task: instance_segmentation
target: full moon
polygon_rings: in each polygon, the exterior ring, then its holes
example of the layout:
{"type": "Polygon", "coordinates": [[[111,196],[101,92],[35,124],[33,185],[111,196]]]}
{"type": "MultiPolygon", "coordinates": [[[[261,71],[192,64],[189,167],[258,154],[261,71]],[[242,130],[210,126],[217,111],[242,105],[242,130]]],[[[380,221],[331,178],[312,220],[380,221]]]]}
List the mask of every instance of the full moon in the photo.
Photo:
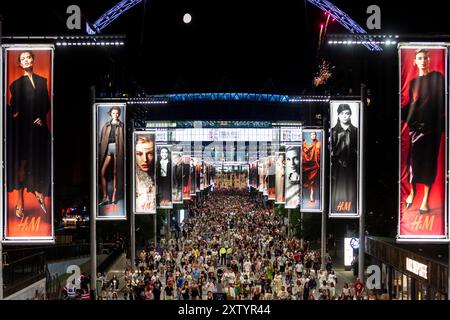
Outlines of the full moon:
{"type": "Polygon", "coordinates": [[[183,22],[187,24],[191,22],[192,18],[192,16],[188,13],[186,13],[183,17],[183,22]]]}

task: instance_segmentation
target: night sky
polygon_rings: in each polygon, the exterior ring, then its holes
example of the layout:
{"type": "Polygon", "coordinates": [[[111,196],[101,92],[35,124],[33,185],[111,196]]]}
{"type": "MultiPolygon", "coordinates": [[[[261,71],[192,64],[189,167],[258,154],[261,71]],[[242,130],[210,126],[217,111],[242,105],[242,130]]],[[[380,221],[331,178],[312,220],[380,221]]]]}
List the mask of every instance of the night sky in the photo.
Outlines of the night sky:
{"type": "MultiPolygon", "coordinates": [[[[288,1],[258,1],[148,0],[136,5],[104,30],[104,34],[126,34],[126,47],[116,48],[57,48],[55,58],[54,116],[55,126],[55,187],[57,199],[88,199],[89,177],[89,126],[90,120],[89,85],[96,85],[98,89],[110,93],[126,93],[132,96],[140,92],[151,94],[178,92],[217,92],[224,91],[287,94],[359,94],[360,83],[365,82],[370,90],[371,104],[368,109],[367,160],[367,206],[369,230],[378,233],[389,232],[379,226],[391,225],[394,233],[397,219],[398,141],[398,74],[397,53],[395,47],[387,48],[381,53],[370,52],[364,47],[330,47],[325,43],[319,53],[317,47],[320,25],[326,18],[322,11],[304,0],[288,1]],[[318,88],[312,87],[312,80],[318,61],[323,58],[336,67],[329,83],[318,88]],[[193,16],[190,25],[183,24],[182,17],[187,11],[193,16]]],[[[3,35],[33,35],[80,34],[66,29],[66,7],[75,3],[80,6],[84,19],[92,22],[119,1],[63,1],[0,1],[0,13],[3,17],[3,35]]],[[[365,28],[367,5],[376,4],[381,7],[382,29],[376,33],[391,34],[450,34],[450,14],[440,8],[443,1],[427,1],[425,6],[416,6],[407,1],[332,0],[335,4],[365,28]]],[[[328,33],[347,33],[345,29],[335,21],[328,25],[328,33]]]]}

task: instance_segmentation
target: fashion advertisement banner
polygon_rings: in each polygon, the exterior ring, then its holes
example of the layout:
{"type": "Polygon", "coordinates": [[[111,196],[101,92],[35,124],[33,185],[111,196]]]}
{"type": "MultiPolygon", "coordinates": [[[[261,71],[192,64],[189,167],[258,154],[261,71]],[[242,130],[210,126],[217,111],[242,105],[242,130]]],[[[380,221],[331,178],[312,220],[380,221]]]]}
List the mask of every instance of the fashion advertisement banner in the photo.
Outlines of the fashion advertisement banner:
{"type": "Polygon", "coordinates": [[[190,176],[190,168],[191,156],[189,155],[183,155],[182,179],[183,186],[182,193],[183,194],[182,199],[185,200],[189,200],[190,198],[190,183],[191,185],[190,176]]]}
{"type": "Polygon", "coordinates": [[[264,169],[264,159],[259,159],[257,163],[258,173],[258,190],[259,192],[263,192],[264,190],[264,180],[265,176],[264,169]]]}
{"type": "Polygon", "coordinates": [[[158,208],[165,209],[169,209],[173,208],[172,201],[172,154],[170,145],[163,145],[157,146],[156,179],[157,198],[158,208]]]}
{"type": "Polygon", "coordinates": [[[400,101],[400,155],[399,216],[398,239],[419,239],[424,240],[447,239],[446,194],[446,173],[447,169],[446,146],[447,119],[448,115],[446,98],[447,60],[447,48],[440,46],[435,46],[431,44],[426,46],[401,45],[399,49],[400,81],[401,94],[400,101]]]}
{"type": "Polygon", "coordinates": [[[172,150],[172,204],[178,204],[183,203],[182,185],[183,169],[183,162],[182,153],[174,150],[172,150]]]}
{"type": "Polygon", "coordinates": [[[275,204],[285,204],[285,152],[279,152],[277,153],[276,154],[276,162],[275,187],[275,191],[276,195],[275,204]]]}
{"type": "Polygon", "coordinates": [[[191,158],[190,163],[190,196],[196,196],[196,175],[195,168],[196,170],[195,163],[195,159],[193,158],[191,158]]]}
{"type": "Polygon", "coordinates": [[[155,139],[155,135],[156,134],[144,131],[134,131],[133,136],[134,173],[134,184],[133,182],[135,198],[133,207],[134,214],[156,214],[156,171],[155,154],[156,150],[155,139]]]}
{"type": "Polygon", "coordinates": [[[322,159],[323,155],[322,149],[323,141],[323,130],[313,129],[303,129],[302,134],[302,207],[302,211],[307,212],[321,212],[323,209],[323,169],[322,165],[323,161],[322,159]]]}
{"type": "Polygon", "coordinates": [[[204,175],[205,189],[209,187],[210,183],[209,174],[209,164],[205,162],[204,165],[204,175]]]}
{"type": "Polygon", "coordinates": [[[263,194],[264,196],[268,196],[268,186],[269,170],[268,172],[269,167],[268,165],[269,163],[268,158],[264,158],[263,160],[262,158],[263,170],[263,194]]]}
{"type": "Polygon", "coordinates": [[[300,204],[301,180],[301,147],[292,145],[290,146],[286,146],[285,159],[285,208],[292,209],[298,208],[300,204]]]}
{"type": "Polygon", "coordinates": [[[257,188],[258,174],[258,163],[259,162],[255,161],[250,164],[249,182],[250,186],[251,187],[256,189],[257,188]]]}
{"type": "Polygon", "coordinates": [[[195,165],[195,172],[196,178],[195,176],[196,193],[199,192],[200,192],[200,186],[201,178],[200,180],[201,172],[201,160],[198,160],[197,158],[195,165]]]}
{"type": "Polygon", "coordinates": [[[97,202],[96,219],[102,220],[121,220],[126,219],[125,184],[125,134],[126,130],[125,125],[125,104],[116,104],[112,103],[102,104],[95,104],[96,124],[96,155],[97,153],[96,168],[97,202]]]}
{"type": "Polygon", "coordinates": [[[268,200],[276,200],[275,185],[275,168],[276,170],[275,156],[269,156],[268,159],[268,169],[267,167],[268,175],[268,200]]]}
{"type": "Polygon", "coordinates": [[[201,161],[200,170],[200,189],[201,191],[205,189],[205,162],[203,161],[201,161]]]}
{"type": "Polygon", "coordinates": [[[33,243],[54,241],[53,209],[53,146],[52,142],[53,82],[53,70],[54,50],[53,46],[23,45],[19,46],[3,46],[5,80],[3,90],[4,96],[2,124],[4,146],[3,160],[4,164],[3,181],[5,187],[4,194],[4,228],[3,237],[6,242],[22,242],[33,243]]]}
{"type": "Polygon", "coordinates": [[[330,101],[330,117],[331,121],[330,154],[331,159],[330,162],[330,217],[358,217],[359,167],[359,140],[360,142],[359,119],[360,101],[330,101]]]}

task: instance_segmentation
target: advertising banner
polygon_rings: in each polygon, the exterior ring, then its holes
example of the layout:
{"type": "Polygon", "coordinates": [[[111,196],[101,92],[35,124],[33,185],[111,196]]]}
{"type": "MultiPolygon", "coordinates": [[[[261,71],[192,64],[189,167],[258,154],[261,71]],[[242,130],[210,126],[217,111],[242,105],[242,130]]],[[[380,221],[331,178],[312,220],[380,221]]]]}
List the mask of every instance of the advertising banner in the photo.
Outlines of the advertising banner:
{"type": "Polygon", "coordinates": [[[398,238],[405,240],[443,240],[448,239],[446,210],[447,202],[446,182],[447,162],[447,151],[446,144],[448,125],[448,111],[446,95],[448,74],[447,67],[447,48],[442,46],[403,44],[399,46],[400,84],[401,92],[400,97],[399,128],[400,132],[399,195],[399,215],[398,238]]]}
{"type": "Polygon", "coordinates": [[[182,185],[183,169],[183,162],[182,153],[174,150],[172,152],[172,200],[173,204],[178,204],[183,203],[182,185]]]}
{"type": "Polygon", "coordinates": [[[264,190],[264,180],[265,176],[264,167],[264,159],[259,159],[257,162],[258,181],[258,190],[259,192],[263,192],[264,190]]]}
{"type": "Polygon", "coordinates": [[[358,207],[359,181],[359,171],[360,167],[359,148],[360,139],[359,120],[361,101],[330,101],[330,117],[331,121],[330,154],[331,159],[330,162],[330,206],[329,217],[335,217],[350,218],[359,216],[358,207]]]}
{"type": "Polygon", "coordinates": [[[262,169],[263,171],[263,194],[264,196],[268,196],[268,180],[269,174],[268,167],[269,169],[268,162],[268,158],[265,158],[261,159],[263,167],[262,169]]]}
{"type": "Polygon", "coordinates": [[[96,219],[103,220],[121,220],[126,219],[125,164],[125,134],[126,130],[125,125],[125,104],[106,103],[106,104],[99,103],[95,104],[96,124],[96,152],[97,156],[96,163],[97,206],[96,211],[96,219]]]}
{"type": "Polygon", "coordinates": [[[195,168],[196,170],[195,163],[195,159],[193,158],[191,158],[190,163],[190,196],[196,196],[196,173],[195,168]]]}
{"type": "Polygon", "coordinates": [[[275,190],[276,196],[275,203],[278,204],[285,204],[285,152],[280,152],[276,153],[276,162],[275,167],[276,165],[275,182],[275,190]]]}
{"type": "Polygon", "coordinates": [[[200,189],[202,192],[205,188],[205,162],[203,161],[201,161],[200,168],[200,189]]]}
{"type": "Polygon", "coordinates": [[[257,162],[255,161],[250,164],[249,175],[249,183],[250,187],[255,188],[256,190],[257,186],[257,162]]]}
{"type": "Polygon", "coordinates": [[[315,129],[303,129],[302,134],[303,135],[302,142],[302,211],[307,212],[322,212],[323,208],[323,186],[324,188],[323,179],[323,154],[322,150],[323,140],[323,130],[315,129]]]}
{"type": "Polygon", "coordinates": [[[182,190],[182,199],[185,200],[189,200],[190,198],[190,187],[191,189],[190,183],[191,185],[190,176],[190,168],[191,156],[189,155],[183,155],[182,176],[183,189],[182,190]]]}
{"type": "Polygon", "coordinates": [[[4,59],[4,77],[2,118],[3,150],[3,163],[4,205],[3,214],[4,228],[2,237],[7,242],[24,242],[31,243],[54,242],[54,234],[53,217],[54,211],[53,202],[53,133],[52,129],[53,109],[53,72],[54,50],[53,46],[25,45],[18,46],[6,46],[2,48],[4,59]]]}
{"type": "Polygon", "coordinates": [[[155,161],[155,154],[156,150],[155,141],[155,134],[150,132],[142,131],[135,131],[133,134],[133,145],[134,165],[134,184],[133,182],[135,196],[133,210],[135,214],[156,214],[156,182],[155,171],[156,166],[155,161]]]}
{"type": "Polygon", "coordinates": [[[275,178],[276,180],[275,173],[276,165],[275,160],[275,156],[269,156],[268,159],[268,169],[267,167],[268,173],[268,200],[276,200],[275,185],[275,178]]]}
{"type": "Polygon", "coordinates": [[[201,173],[201,160],[198,160],[197,158],[195,165],[195,177],[196,193],[199,192],[200,192],[200,187],[201,177],[200,179],[201,173]]]}
{"type": "Polygon", "coordinates": [[[286,145],[285,160],[285,208],[292,209],[298,208],[300,204],[301,180],[301,147],[294,145],[286,145]]]}
{"type": "Polygon", "coordinates": [[[170,145],[162,145],[157,147],[156,177],[157,196],[158,204],[158,208],[164,209],[168,209],[173,208],[172,201],[172,154],[170,145]]]}

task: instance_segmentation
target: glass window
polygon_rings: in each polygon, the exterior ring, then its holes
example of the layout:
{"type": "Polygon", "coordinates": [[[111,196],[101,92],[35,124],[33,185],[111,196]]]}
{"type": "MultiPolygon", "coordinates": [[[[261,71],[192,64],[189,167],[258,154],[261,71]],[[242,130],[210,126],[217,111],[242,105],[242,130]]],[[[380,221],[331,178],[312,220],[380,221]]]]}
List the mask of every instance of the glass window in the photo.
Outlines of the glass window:
{"type": "Polygon", "coordinates": [[[402,275],[402,300],[410,300],[410,277],[409,279],[406,275],[402,275]]]}

